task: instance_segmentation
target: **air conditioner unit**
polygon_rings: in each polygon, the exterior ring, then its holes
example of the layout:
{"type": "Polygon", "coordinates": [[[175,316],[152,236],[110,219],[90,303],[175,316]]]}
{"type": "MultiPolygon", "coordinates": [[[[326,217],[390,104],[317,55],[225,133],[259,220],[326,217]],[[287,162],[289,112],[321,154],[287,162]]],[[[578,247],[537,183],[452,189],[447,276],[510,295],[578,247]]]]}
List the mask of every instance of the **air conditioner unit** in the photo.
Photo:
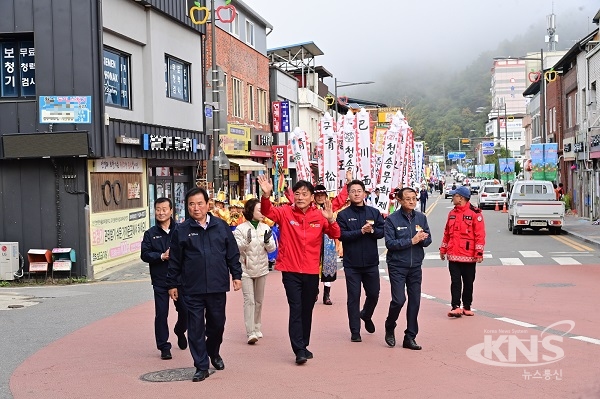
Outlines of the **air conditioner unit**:
{"type": "Polygon", "coordinates": [[[19,249],[18,242],[0,242],[0,280],[15,280],[15,274],[19,269],[19,249]]]}

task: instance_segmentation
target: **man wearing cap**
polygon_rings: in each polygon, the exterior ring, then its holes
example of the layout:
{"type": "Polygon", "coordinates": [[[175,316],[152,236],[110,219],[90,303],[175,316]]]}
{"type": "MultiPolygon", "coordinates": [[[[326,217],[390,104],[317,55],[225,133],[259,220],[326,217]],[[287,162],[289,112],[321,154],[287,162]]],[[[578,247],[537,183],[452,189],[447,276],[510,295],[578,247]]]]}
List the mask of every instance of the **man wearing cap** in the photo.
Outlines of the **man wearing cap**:
{"type": "Polygon", "coordinates": [[[442,260],[448,259],[451,279],[451,310],[448,314],[448,317],[474,316],[471,309],[473,289],[473,284],[475,277],[476,263],[482,262],[485,242],[485,225],[481,210],[475,207],[469,202],[471,194],[470,189],[463,185],[450,192],[455,207],[449,212],[440,249],[440,256],[442,260]],[[463,307],[461,309],[461,298],[463,307]]]}

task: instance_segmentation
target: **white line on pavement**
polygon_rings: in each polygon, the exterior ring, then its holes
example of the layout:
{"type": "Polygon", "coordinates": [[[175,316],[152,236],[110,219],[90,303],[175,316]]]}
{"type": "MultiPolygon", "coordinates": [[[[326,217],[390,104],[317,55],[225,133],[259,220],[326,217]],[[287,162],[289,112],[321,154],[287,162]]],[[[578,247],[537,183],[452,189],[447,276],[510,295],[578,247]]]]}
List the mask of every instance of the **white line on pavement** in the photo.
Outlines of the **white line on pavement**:
{"type": "Polygon", "coordinates": [[[435,299],[435,297],[424,293],[421,293],[421,295],[423,298],[430,299],[435,299]]]}
{"type": "Polygon", "coordinates": [[[384,269],[380,268],[379,271],[380,273],[384,273],[387,271],[384,269]]]}
{"type": "Polygon", "coordinates": [[[508,323],[530,328],[537,327],[537,325],[532,324],[516,320],[510,318],[502,317],[498,317],[500,318],[495,318],[496,320],[503,321],[508,323]]]}
{"type": "Polygon", "coordinates": [[[586,342],[598,345],[600,345],[600,340],[583,336],[573,336],[575,337],[570,337],[570,338],[586,342]]]}
{"type": "Polygon", "coordinates": [[[524,265],[520,258],[500,258],[501,263],[504,265],[524,265]]]}
{"type": "Polygon", "coordinates": [[[580,262],[576,260],[571,257],[553,257],[552,259],[561,265],[577,265],[581,264],[580,262]]]}
{"type": "Polygon", "coordinates": [[[537,251],[519,251],[521,255],[522,256],[526,258],[539,258],[544,257],[537,251]]]}

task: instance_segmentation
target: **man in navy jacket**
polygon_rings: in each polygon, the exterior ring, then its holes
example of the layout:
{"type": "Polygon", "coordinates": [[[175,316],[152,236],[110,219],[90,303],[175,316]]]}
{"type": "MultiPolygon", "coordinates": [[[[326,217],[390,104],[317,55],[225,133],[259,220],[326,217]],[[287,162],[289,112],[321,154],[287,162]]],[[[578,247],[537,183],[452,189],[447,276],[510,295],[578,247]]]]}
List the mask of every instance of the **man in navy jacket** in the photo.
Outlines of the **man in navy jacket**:
{"type": "Polygon", "coordinates": [[[424,258],[424,248],[430,245],[432,241],[425,213],[415,212],[417,193],[413,188],[405,187],[397,193],[401,208],[386,218],[384,229],[386,247],[388,251],[386,258],[391,286],[392,297],[385,325],[385,342],[392,347],[396,344],[394,332],[399,314],[406,300],[405,287],[408,295],[407,318],[407,328],[404,332],[403,347],[414,350],[420,350],[421,346],[417,345],[415,339],[418,332],[418,325],[417,318],[420,306],[422,275],[422,262],[424,258]]]}
{"type": "MultiPolygon", "coordinates": [[[[141,246],[141,259],[149,264],[150,274],[154,292],[155,312],[154,326],[157,349],[161,351],[161,359],[166,360],[171,359],[171,344],[168,340],[169,336],[168,324],[169,302],[169,295],[166,281],[167,275],[169,255],[169,246],[172,234],[177,225],[172,217],[172,203],[170,199],[162,197],[155,200],[155,212],[156,224],[145,232],[141,246]]],[[[187,340],[185,334],[187,327],[187,309],[183,300],[175,302],[175,307],[178,313],[178,319],[175,325],[174,331],[178,338],[178,347],[183,350],[187,348],[187,340]]]]}
{"type": "Polygon", "coordinates": [[[226,292],[230,290],[229,274],[232,279],[234,290],[238,291],[241,287],[242,268],[239,260],[240,252],[230,227],[222,220],[209,214],[208,193],[203,188],[192,188],[186,194],[186,202],[190,218],[180,224],[172,236],[167,281],[171,298],[177,301],[179,297],[177,282],[181,275],[184,301],[188,308],[188,336],[190,349],[196,369],[193,379],[194,382],[201,381],[208,377],[209,360],[218,371],[225,367],[219,352],[223,337],[225,322],[226,292]]]}
{"type": "Polygon", "coordinates": [[[343,244],[344,252],[343,262],[347,291],[347,309],[352,342],[361,342],[360,329],[360,319],[364,320],[366,332],[375,333],[375,327],[371,319],[378,301],[380,289],[379,258],[377,240],[384,237],[384,221],[379,211],[375,208],[365,205],[366,190],[363,182],[359,180],[353,180],[346,185],[351,205],[338,213],[337,220],[341,230],[340,240],[343,244]],[[361,282],[365,291],[366,298],[362,312],[360,308],[361,282]]]}

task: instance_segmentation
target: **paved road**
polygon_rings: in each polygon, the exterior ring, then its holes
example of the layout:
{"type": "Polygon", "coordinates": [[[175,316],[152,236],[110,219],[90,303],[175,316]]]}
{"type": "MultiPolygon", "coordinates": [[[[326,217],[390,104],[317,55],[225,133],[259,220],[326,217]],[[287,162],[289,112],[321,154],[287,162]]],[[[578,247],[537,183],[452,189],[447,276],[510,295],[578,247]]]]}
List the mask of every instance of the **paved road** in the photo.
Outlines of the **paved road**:
{"type": "MultiPolygon", "coordinates": [[[[245,344],[241,294],[230,293],[223,356],[228,366],[202,383],[179,382],[153,383],[140,381],[140,376],[148,372],[191,367],[190,352],[175,350],[173,362],[160,361],[153,343],[152,328],[153,309],[151,289],[145,264],[133,263],[103,277],[106,282],[63,287],[38,287],[0,290],[0,296],[11,296],[36,305],[0,312],[4,336],[0,343],[0,398],[91,398],[188,397],[207,396],[241,398],[311,397],[315,398],[414,397],[490,397],[591,398],[600,396],[597,359],[600,354],[600,321],[596,316],[600,294],[596,286],[600,276],[596,247],[567,235],[564,242],[548,235],[511,235],[506,228],[505,213],[484,210],[488,239],[486,258],[478,268],[474,302],[476,317],[448,320],[449,278],[445,263],[436,259],[441,230],[450,205],[449,199],[430,202],[429,218],[434,240],[424,270],[423,296],[419,320],[421,331],[417,340],[425,349],[420,352],[387,348],[383,341],[383,325],[390,297],[385,262],[381,262],[382,293],[374,318],[378,330],[372,335],[363,332],[363,343],[350,343],[345,308],[345,290],[342,270],[332,290],[334,306],[316,305],[312,349],[316,356],[304,367],[295,367],[287,338],[287,306],[278,271],[269,274],[264,319],[265,338],[253,347],[245,344]],[[552,364],[540,365],[542,357],[561,359],[552,364]],[[488,346],[489,358],[485,357],[485,342],[497,345],[488,346]],[[543,347],[544,337],[555,338],[543,347]],[[497,365],[481,364],[487,360],[495,360],[497,365]],[[511,346],[516,359],[511,361],[511,346]],[[572,258],[566,262],[555,258],[572,258]]],[[[380,251],[383,259],[385,248],[381,240],[380,251]]]]}

